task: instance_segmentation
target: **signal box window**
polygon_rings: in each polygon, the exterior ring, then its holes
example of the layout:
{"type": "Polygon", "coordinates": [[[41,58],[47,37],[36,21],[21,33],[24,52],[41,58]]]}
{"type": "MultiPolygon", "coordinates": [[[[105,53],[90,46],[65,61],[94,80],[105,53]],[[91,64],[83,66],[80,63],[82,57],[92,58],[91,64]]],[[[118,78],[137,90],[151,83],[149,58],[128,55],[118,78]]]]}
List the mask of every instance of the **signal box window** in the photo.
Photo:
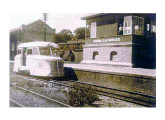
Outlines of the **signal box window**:
{"type": "Polygon", "coordinates": [[[152,25],[152,32],[156,33],[156,26],[154,25],[152,25]]]}
{"type": "Polygon", "coordinates": [[[91,31],[90,36],[92,38],[96,38],[96,22],[92,22],[94,23],[91,23],[91,30],[90,33],[91,31]]]}
{"type": "Polygon", "coordinates": [[[144,18],[140,17],[134,16],[133,25],[134,29],[133,30],[135,35],[143,35],[144,27],[144,18]]]}
{"type": "Polygon", "coordinates": [[[125,16],[124,19],[123,26],[124,24],[123,29],[123,35],[128,35],[132,34],[132,16],[125,16]]]}
{"type": "Polygon", "coordinates": [[[110,55],[110,60],[113,61],[117,61],[117,52],[116,51],[112,51],[110,55]]]}

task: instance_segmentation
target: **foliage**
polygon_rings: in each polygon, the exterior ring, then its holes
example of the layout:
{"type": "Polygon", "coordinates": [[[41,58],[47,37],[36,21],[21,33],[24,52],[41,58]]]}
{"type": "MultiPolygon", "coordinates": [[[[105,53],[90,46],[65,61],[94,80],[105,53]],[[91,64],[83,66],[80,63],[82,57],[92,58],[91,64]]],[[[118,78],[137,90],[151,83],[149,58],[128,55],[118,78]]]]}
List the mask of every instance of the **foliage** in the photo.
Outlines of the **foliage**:
{"type": "Polygon", "coordinates": [[[74,30],[74,35],[71,30],[67,29],[60,30],[62,31],[58,33],[55,33],[55,43],[65,43],[72,40],[81,39],[85,39],[85,27],[79,27],[81,28],[76,28],[78,29],[74,30]]]}
{"type": "Polygon", "coordinates": [[[85,39],[85,27],[79,27],[81,28],[76,28],[78,29],[74,30],[76,40],[77,39],[85,39]]]}
{"type": "Polygon", "coordinates": [[[77,83],[72,86],[74,87],[70,89],[69,94],[69,104],[72,106],[80,107],[83,106],[90,105],[94,102],[100,99],[98,97],[95,93],[94,95],[94,91],[91,86],[87,86],[81,85],[77,83]]]}
{"type": "Polygon", "coordinates": [[[55,34],[55,42],[58,43],[66,43],[67,41],[71,41],[73,39],[73,35],[71,31],[67,29],[63,29],[62,31],[61,29],[61,32],[55,34]]]}

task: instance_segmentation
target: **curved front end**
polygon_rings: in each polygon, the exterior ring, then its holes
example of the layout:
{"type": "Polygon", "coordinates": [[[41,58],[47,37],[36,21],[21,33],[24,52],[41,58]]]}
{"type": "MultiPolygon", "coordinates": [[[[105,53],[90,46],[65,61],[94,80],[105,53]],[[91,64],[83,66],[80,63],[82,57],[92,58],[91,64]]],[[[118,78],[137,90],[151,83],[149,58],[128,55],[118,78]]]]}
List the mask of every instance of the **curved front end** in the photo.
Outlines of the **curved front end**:
{"type": "Polygon", "coordinates": [[[51,70],[50,74],[47,76],[54,77],[63,77],[64,75],[64,61],[61,59],[53,61],[49,61],[49,63],[51,70]]]}
{"type": "Polygon", "coordinates": [[[27,65],[30,70],[30,75],[34,76],[45,77],[63,77],[64,75],[64,63],[63,59],[62,59],[58,57],[47,57],[43,59],[43,58],[38,59],[40,58],[35,59],[37,58],[30,59],[27,61],[27,65]]]}

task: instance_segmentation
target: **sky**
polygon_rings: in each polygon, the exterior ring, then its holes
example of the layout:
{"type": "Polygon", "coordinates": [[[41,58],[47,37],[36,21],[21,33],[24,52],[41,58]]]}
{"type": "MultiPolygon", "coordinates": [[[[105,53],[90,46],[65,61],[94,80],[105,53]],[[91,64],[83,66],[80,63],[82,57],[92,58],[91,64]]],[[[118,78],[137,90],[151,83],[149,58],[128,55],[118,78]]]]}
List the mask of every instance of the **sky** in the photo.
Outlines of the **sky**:
{"type": "MultiPolygon", "coordinates": [[[[88,14],[86,13],[60,13],[58,14],[48,13],[48,19],[47,24],[54,29],[54,28],[56,29],[56,33],[60,32],[63,29],[70,29],[73,33],[75,29],[79,27],[85,27],[86,23],[86,21],[85,20],[81,20],[81,16],[82,17],[88,14]]],[[[28,13],[29,14],[25,13],[27,14],[10,14],[10,29],[13,29],[19,27],[23,24],[25,24],[25,25],[30,23],[39,19],[43,20],[43,14],[41,13],[30,13],[32,14],[28,13]]]]}

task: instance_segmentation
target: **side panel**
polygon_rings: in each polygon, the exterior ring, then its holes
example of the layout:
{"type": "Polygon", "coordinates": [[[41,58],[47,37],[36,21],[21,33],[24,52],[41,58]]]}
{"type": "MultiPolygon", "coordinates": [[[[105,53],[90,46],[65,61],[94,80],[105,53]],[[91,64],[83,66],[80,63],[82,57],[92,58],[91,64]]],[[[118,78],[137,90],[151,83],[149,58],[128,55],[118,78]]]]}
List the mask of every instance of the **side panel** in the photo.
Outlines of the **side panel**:
{"type": "Polygon", "coordinates": [[[22,60],[21,55],[16,55],[14,59],[14,67],[13,71],[16,72],[18,72],[19,68],[23,65],[21,64],[22,60]]]}

